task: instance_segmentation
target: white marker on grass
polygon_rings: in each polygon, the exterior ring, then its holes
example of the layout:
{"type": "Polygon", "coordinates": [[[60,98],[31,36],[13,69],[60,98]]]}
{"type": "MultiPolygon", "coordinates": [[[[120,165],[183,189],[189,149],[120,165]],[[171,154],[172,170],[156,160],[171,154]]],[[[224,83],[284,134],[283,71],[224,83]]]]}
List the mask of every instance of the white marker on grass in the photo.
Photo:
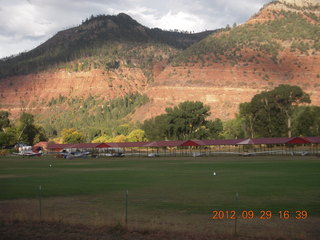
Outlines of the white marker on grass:
{"type": "Polygon", "coordinates": [[[213,172],[213,175],[216,176],[216,172],[213,172]]]}

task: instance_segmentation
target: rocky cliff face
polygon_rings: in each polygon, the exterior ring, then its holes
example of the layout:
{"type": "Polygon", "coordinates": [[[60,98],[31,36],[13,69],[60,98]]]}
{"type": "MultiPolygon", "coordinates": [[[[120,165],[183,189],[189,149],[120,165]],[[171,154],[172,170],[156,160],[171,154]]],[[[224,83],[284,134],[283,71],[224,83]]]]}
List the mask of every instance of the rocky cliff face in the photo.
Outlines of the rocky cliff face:
{"type": "Polygon", "coordinates": [[[318,0],[277,0],[281,3],[289,4],[294,5],[301,7],[306,6],[310,6],[320,4],[320,1],[318,0]]]}
{"type": "Polygon", "coordinates": [[[154,85],[148,88],[147,93],[152,102],[142,107],[135,114],[134,118],[140,121],[164,113],[166,107],[170,107],[183,101],[192,100],[201,101],[211,106],[212,118],[228,119],[233,118],[238,111],[239,103],[250,101],[253,96],[258,93],[265,90],[270,90],[280,84],[285,84],[298,85],[305,91],[311,95],[312,104],[316,105],[320,105],[320,80],[319,76],[320,68],[320,56],[296,56],[287,51],[282,53],[283,59],[282,64],[275,64],[270,60],[263,63],[246,65],[245,64],[234,66],[227,64],[214,64],[209,67],[199,67],[195,66],[191,68],[179,67],[168,67],[157,77],[154,85]]]}
{"type": "Polygon", "coordinates": [[[135,68],[121,68],[115,71],[93,70],[85,72],[68,72],[64,71],[46,72],[38,74],[31,74],[23,76],[11,77],[0,80],[0,89],[1,109],[8,110],[16,117],[22,111],[26,111],[35,113],[40,112],[45,112],[49,101],[53,98],[57,98],[60,96],[71,98],[70,97],[86,98],[90,95],[107,100],[123,96],[128,93],[143,92],[147,84],[147,80],[141,69],[135,68]]]}

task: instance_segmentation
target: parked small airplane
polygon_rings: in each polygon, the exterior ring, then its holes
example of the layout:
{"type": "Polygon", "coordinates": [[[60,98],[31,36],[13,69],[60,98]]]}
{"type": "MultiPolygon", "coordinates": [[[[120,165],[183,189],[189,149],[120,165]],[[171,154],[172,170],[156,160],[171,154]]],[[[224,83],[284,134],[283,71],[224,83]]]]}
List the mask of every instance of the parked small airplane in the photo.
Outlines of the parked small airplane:
{"type": "Polygon", "coordinates": [[[90,152],[60,152],[59,154],[63,156],[63,157],[67,159],[80,158],[85,158],[88,154],[89,156],[90,152]]]}
{"type": "Polygon", "coordinates": [[[112,157],[123,157],[126,155],[123,153],[123,149],[121,148],[113,147],[115,148],[109,148],[108,147],[107,152],[102,153],[98,154],[101,156],[112,157]]]}
{"type": "Polygon", "coordinates": [[[100,156],[113,157],[124,157],[125,155],[123,153],[119,152],[117,153],[104,153],[100,154],[100,156]]]}
{"type": "Polygon", "coordinates": [[[147,156],[151,158],[158,157],[160,156],[156,153],[149,153],[147,156]]]}
{"type": "Polygon", "coordinates": [[[23,147],[19,147],[19,152],[17,153],[13,153],[13,155],[26,156],[30,157],[35,156],[41,157],[42,153],[42,150],[37,151],[39,152],[33,151],[31,146],[21,146],[23,147]]]}

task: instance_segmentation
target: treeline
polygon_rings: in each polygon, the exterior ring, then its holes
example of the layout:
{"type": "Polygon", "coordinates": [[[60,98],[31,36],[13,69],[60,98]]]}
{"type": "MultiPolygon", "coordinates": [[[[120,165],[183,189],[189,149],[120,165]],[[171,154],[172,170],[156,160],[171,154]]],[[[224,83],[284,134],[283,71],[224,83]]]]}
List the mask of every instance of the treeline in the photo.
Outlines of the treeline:
{"type": "Polygon", "coordinates": [[[24,112],[16,122],[9,120],[9,113],[5,111],[0,111],[0,146],[11,146],[20,142],[32,145],[40,141],[50,140],[62,143],[97,142],[109,142],[132,141],[145,141],[144,131],[140,130],[138,124],[126,124],[128,114],[132,114],[136,108],[148,102],[147,95],[135,94],[129,94],[123,97],[108,101],[90,96],[84,99],[80,98],[68,98],[61,95],[48,101],[49,111],[44,114],[40,114],[35,116],[24,112]]]}
{"type": "Polygon", "coordinates": [[[26,113],[22,113],[19,119],[15,123],[10,121],[9,117],[9,113],[5,111],[0,111],[0,146],[2,147],[9,146],[13,146],[18,143],[25,143],[31,145],[38,142],[48,140],[45,131],[43,127],[35,123],[34,116],[30,114],[26,113]]]}
{"type": "Polygon", "coordinates": [[[281,85],[272,90],[263,92],[254,96],[250,102],[240,104],[239,109],[239,113],[235,119],[223,122],[219,118],[213,121],[206,120],[210,115],[210,107],[204,105],[200,102],[185,102],[176,107],[166,109],[166,113],[144,122],[141,128],[145,131],[146,137],[150,140],[161,140],[165,139],[172,140],[197,139],[216,139],[223,138],[228,139],[243,138],[276,137],[307,136],[320,136],[320,107],[316,106],[305,106],[311,103],[310,96],[304,92],[299,86],[281,85]]]}
{"type": "MultiPolygon", "coordinates": [[[[128,124],[124,124],[117,127],[118,129],[117,135],[115,137],[109,136],[105,134],[101,136],[99,136],[92,140],[91,142],[95,143],[118,142],[142,142],[147,140],[147,139],[143,130],[139,129],[135,129],[131,126],[128,124]]],[[[71,129],[63,129],[60,135],[60,137],[53,139],[51,139],[55,142],[62,143],[73,143],[71,144],[78,143],[89,142],[91,141],[87,140],[86,136],[83,132],[79,131],[74,128],[69,128],[71,129]]]]}
{"type": "Polygon", "coordinates": [[[128,115],[133,113],[135,109],[145,104],[149,101],[148,96],[136,93],[134,94],[129,94],[122,97],[107,101],[108,100],[99,99],[92,96],[85,98],[68,98],[64,96],[60,96],[57,98],[53,98],[48,102],[48,106],[50,106],[49,111],[44,114],[39,114],[36,118],[38,123],[42,125],[50,138],[54,138],[59,137],[59,133],[64,129],[74,128],[84,133],[86,137],[87,141],[91,141],[98,136],[106,135],[115,137],[114,136],[118,135],[118,127],[128,121],[126,118],[128,115]]]}
{"type": "Polygon", "coordinates": [[[320,136],[320,106],[306,106],[311,103],[310,96],[304,92],[299,86],[281,85],[272,90],[263,92],[254,96],[250,102],[240,104],[239,113],[235,119],[226,122],[224,126],[224,130],[230,138],[238,138],[247,137],[251,138],[268,137],[280,137],[303,136],[320,136]]]}

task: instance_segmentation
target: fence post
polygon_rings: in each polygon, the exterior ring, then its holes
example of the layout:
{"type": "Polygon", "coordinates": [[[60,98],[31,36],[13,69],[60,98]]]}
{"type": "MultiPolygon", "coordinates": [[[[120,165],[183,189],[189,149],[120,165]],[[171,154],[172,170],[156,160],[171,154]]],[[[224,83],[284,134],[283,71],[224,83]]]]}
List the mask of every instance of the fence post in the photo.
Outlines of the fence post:
{"type": "Polygon", "coordinates": [[[41,222],[42,220],[42,193],[41,192],[42,188],[40,184],[39,189],[39,216],[41,222]]]}
{"type": "Polygon", "coordinates": [[[127,226],[128,218],[128,190],[126,190],[125,201],[125,223],[127,226]]]}
{"type": "MultiPolygon", "coordinates": [[[[235,216],[235,224],[234,231],[234,235],[237,236],[237,213],[235,216]]],[[[239,195],[237,191],[236,193],[235,199],[236,203],[236,211],[238,211],[238,201],[239,195]]]]}

